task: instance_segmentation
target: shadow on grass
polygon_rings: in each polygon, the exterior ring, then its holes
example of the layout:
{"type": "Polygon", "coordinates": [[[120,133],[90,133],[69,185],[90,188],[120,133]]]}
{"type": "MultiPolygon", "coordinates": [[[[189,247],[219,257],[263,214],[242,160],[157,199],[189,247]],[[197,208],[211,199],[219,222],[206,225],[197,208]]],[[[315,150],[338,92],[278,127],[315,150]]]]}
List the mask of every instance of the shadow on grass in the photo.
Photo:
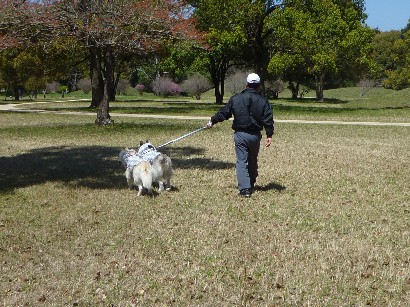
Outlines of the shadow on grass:
{"type": "Polygon", "coordinates": [[[260,191],[264,191],[275,190],[279,192],[281,192],[286,189],[286,187],[274,182],[272,182],[268,184],[263,186],[255,186],[255,190],[260,191]]]}
{"type": "Polygon", "coordinates": [[[279,98],[277,99],[270,99],[269,101],[274,104],[276,103],[274,102],[288,102],[297,103],[302,105],[307,103],[314,104],[345,104],[349,102],[349,100],[346,100],[334,98],[326,98],[322,101],[318,101],[314,98],[299,98],[295,99],[289,98],[279,98]]]}
{"type": "MultiPolygon", "coordinates": [[[[75,187],[84,187],[94,189],[123,189],[126,185],[123,170],[119,165],[117,158],[120,148],[99,146],[77,147],[59,146],[61,147],[51,147],[38,149],[34,149],[29,152],[11,157],[0,157],[0,192],[11,192],[15,189],[50,182],[58,182],[75,187]]],[[[190,159],[189,156],[193,154],[203,153],[201,149],[193,148],[178,148],[177,150],[181,155],[172,159],[176,169],[183,169],[196,168],[211,169],[233,167],[234,165],[229,163],[203,158],[198,158],[190,159]]]]}
{"type": "Polygon", "coordinates": [[[62,146],[58,147],[51,147],[38,149],[34,149],[29,152],[11,157],[0,157],[0,191],[12,191],[13,189],[50,182],[62,182],[68,185],[89,187],[92,188],[121,188],[124,184],[123,174],[117,162],[113,157],[118,155],[118,150],[114,148],[93,146],[87,147],[71,147],[62,146]]]}
{"type": "Polygon", "coordinates": [[[349,107],[340,107],[336,108],[332,107],[316,106],[307,106],[302,104],[298,105],[288,105],[272,104],[273,110],[276,111],[285,111],[295,113],[301,112],[304,113],[325,113],[336,114],[348,112],[354,112],[364,110],[369,111],[392,110],[398,110],[409,109],[409,106],[397,106],[391,107],[391,106],[375,108],[365,107],[359,107],[355,106],[349,107]]]}

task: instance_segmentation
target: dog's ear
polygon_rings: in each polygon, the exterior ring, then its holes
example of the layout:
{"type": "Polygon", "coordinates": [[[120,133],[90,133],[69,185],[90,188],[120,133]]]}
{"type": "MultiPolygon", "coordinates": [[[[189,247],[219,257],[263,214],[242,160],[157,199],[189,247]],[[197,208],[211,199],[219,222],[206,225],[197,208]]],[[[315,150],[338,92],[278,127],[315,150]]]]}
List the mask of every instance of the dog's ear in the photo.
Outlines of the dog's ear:
{"type": "Polygon", "coordinates": [[[140,141],[140,146],[142,146],[144,144],[143,141],[140,141]]]}

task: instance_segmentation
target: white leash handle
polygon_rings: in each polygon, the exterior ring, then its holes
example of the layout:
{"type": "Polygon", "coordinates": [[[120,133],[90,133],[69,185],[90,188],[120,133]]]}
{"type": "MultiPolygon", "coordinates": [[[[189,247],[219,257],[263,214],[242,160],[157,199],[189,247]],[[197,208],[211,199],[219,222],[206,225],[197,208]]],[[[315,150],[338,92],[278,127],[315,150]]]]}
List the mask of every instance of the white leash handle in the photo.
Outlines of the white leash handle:
{"type": "Polygon", "coordinates": [[[196,130],[179,137],[175,139],[161,145],[155,148],[157,148],[157,149],[165,146],[180,140],[191,135],[196,133],[205,129],[207,127],[202,127],[196,130]]]}

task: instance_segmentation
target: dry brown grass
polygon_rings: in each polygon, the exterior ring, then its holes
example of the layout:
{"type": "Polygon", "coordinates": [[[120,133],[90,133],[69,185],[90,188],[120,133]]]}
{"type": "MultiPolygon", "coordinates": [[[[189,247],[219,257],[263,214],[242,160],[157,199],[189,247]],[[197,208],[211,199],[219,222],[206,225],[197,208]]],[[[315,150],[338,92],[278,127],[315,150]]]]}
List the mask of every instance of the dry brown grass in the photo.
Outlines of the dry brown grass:
{"type": "Polygon", "coordinates": [[[132,120],[109,129],[93,127],[90,118],[69,116],[2,113],[0,117],[0,136],[3,141],[0,151],[1,192],[0,197],[0,302],[5,306],[36,305],[73,306],[343,306],[407,306],[410,300],[410,233],[409,206],[410,128],[319,125],[277,124],[273,147],[260,151],[259,189],[248,200],[237,197],[232,132],[227,122],[171,145],[166,150],[175,163],[174,190],[155,197],[136,197],[135,192],[127,189],[125,179],[115,159],[121,147],[134,145],[141,139],[148,139],[158,145],[195,129],[203,123],[196,121],[179,122],[147,119],[132,120]]]}

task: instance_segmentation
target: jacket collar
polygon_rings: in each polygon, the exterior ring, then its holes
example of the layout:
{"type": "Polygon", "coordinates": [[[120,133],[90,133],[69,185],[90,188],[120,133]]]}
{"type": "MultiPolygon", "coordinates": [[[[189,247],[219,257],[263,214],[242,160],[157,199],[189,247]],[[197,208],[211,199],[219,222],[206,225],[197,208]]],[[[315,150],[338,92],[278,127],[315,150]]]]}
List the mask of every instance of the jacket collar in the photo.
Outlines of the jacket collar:
{"type": "Polygon", "coordinates": [[[260,94],[262,93],[258,90],[251,88],[246,88],[241,92],[244,93],[249,93],[260,94]]]}

